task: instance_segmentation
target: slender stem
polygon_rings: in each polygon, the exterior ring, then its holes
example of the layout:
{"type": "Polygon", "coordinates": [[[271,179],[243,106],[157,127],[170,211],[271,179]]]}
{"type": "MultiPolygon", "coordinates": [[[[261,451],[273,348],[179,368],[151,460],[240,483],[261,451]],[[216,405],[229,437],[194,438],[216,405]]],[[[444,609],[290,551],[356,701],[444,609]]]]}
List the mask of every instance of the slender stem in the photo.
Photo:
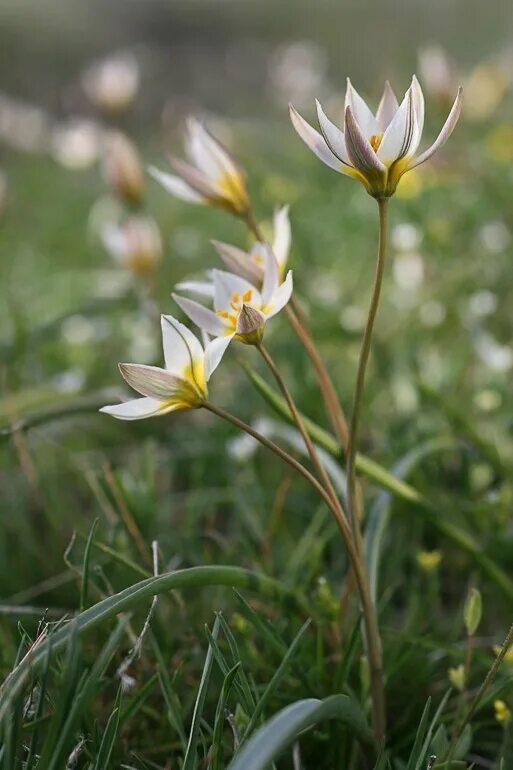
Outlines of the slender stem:
{"type": "Polygon", "coordinates": [[[314,475],[289,453],[257,431],[250,425],[220,407],[209,402],[204,402],[203,407],[217,416],[223,419],[249,435],[275,454],[307,480],[309,484],[313,487],[334,514],[338,524],[344,536],[350,538],[351,534],[347,519],[341,520],[336,512],[335,513],[333,502],[330,496],[314,475]]]}
{"type": "Polygon", "coordinates": [[[358,433],[360,421],[365,380],[366,369],[370,353],[373,329],[379,303],[384,273],[386,252],[388,199],[378,199],[379,217],[379,241],[376,270],[374,284],[369,311],[361,347],[354,393],[352,413],[350,422],[348,446],[346,460],[347,484],[347,503],[353,531],[358,549],[362,550],[362,538],[359,520],[357,514],[356,491],[356,462],[358,433]]]}
{"type": "MultiPolygon", "coordinates": [[[[297,302],[292,298],[290,305],[285,308],[286,315],[294,331],[304,347],[311,361],[317,376],[319,385],[334,432],[342,448],[347,452],[348,442],[348,431],[347,422],[332,381],[315,343],[303,313],[297,302]]],[[[245,214],[245,221],[249,230],[259,242],[265,242],[265,238],[251,209],[245,214]]]]}
{"type": "Polygon", "coordinates": [[[287,403],[293,418],[303,439],[311,460],[325,488],[336,506],[340,508],[342,516],[347,520],[337,495],[330,478],[320,459],[318,452],[306,428],[302,417],[288,388],[284,381],[282,376],[272,357],[264,345],[260,343],[256,346],[275,379],[287,403]]]}
{"type": "Polygon", "coordinates": [[[371,680],[374,731],[379,741],[385,737],[385,705],[381,643],[375,607],[372,598],[363,556],[352,534],[345,512],[328,475],[320,460],[318,453],[305,427],[303,419],[276,365],[266,348],[260,343],[257,347],[266,362],[282,392],[304,441],[314,465],[329,495],[332,510],[341,529],[350,558],[351,565],[358,588],[365,632],[365,637],[371,680]]]}

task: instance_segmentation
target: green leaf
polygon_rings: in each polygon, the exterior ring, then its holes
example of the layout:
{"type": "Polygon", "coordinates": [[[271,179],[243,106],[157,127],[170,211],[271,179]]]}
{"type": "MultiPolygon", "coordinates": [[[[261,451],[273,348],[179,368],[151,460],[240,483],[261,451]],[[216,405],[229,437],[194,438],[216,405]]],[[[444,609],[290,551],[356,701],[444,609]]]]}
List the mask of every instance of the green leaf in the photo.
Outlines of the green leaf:
{"type": "MultiPolygon", "coordinates": [[[[189,738],[183,763],[182,770],[195,770],[197,763],[197,747],[200,730],[201,719],[208,689],[214,656],[210,642],[206,657],[194,708],[189,738]]],[[[216,618],[212,632],[212,638],[216,641],[220,625],[219,617],[216,618]]]]}
{"type": "Polygon", "coordinates": [[[482,615],[482,599],[481,594],[477,588],[471,588],[467,596],[464,607],[464,621],[468,636],[470,637],[474,636],[481,621],[482,615]]]}
{"type": "Polygon", "coordinates": [[[309,699],[298,701],[288,706],[257,730],[238,752],[230,764],[228,770],[267,770],[269,764],[276,759],[307,730],[324,721],[334,719],[341,721],[365,747],[375,748],[374,739],[359,706],[346,695],[334,695],[323,700],[309,699]]]}
{"type": "Polygon", "coordinates": [[[91,547],[94,539],[95,532],[99,522],[98,518],[95,519],[91,527],[84,552],[82,574],[82,582],[80,598],[80,611],[82,611],[86,608],[88,593],[88,587],[89,567],[91,547]]]}
{"type": "Polygon", "coordinates": [[[121,697],[122,691],[120,685],[118,692],[114,708],[107,723],[98,752],[94,768],[97,770],[102,770],[109,767],[110,760],[113,750],[119,726],[121,697]]]}
{"type": "MultiPolygon", "coordinates": [[[[141,581],[114,595],[110,596],[79,614],[71,625],[79,636],[117,616],[119,613],[129,611],[143,601],[151,600],[154,595],[174,590],[212,586],[224,586],[256,592],[270,599],[282,601],[306,615],[310,614],[303,600],[280,583],[268,577],[242,568],[225,566],[208,566],[185,569],[164,574],[141,581]]],[[[50,641],[47,639],[23,658],[4,681],[0,689],[0,722],[7,716],[12,702],[23,690],[30,677],[39,670],[45,658],[50,641]]],[[[51,644],[56,653],[68,644],[71,633],[69,624],[60,628],[53,634],[51,644]]]]}
{"type": "Polygon", "coordinates": [[[225,675],[221,691],[216,710],[212,743],[212,757],[210,766],[210,770],[223,770],[222,764],[223,758],[223,735],[225,720],[225,714],[227,699],[236,675],[241,663],[237,662],[225,675]]]}

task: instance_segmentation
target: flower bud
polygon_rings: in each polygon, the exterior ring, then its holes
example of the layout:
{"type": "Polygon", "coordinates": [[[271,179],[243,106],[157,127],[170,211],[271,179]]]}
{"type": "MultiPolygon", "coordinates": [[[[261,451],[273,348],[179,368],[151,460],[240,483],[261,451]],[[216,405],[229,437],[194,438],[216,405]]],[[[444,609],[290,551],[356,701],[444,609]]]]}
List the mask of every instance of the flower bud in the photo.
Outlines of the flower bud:
{"type": "Polygon", "coordinates": [[[466,599],[464,609],[464,621],[468,636],[470,637],[474,635],[481,621],[482,613],[482,598],[480,593],[476,588],[471,588],[466,599]]]}
{"type": "Polygon", "coordinates": [[[448,676],[451,683],[458,691],[462,692],[465,687],[465,668],[463,664],[461,664],[456,667],[448,669],[448,676]]]}
{"type": "Polygon", "coordinates": [[[138,275],[149,276],[154,274],[162,255],[162,246],[160,232],[154,220],[148,217],[139,217],[133,216],[128,218],[120,225],[105,225],[100,234],[104,246],[111,256],[123,266],[138,275]]]}
{"type": "Polygon", "coordinates": [[[262,341],[265,322],[265,315],[260,311],[248,305],[243,304],[237,320],[236,331],[237,337],[246,344],[257,345],[262,341]]]}
{"type": "Polygon", "coordinates": [[[123,134],[113,132],[105,140],[103,156],[103,175],[106,183],[115,195],[130,203],[140,203],[144,194],[144,174],[136,148],[123,134]]]}
{"type": "Polygon", "coordinates": [[[99,109],[108,114],[118,114],[123,112],[131,106],[139,88],[140,78],[139,66],[135,57],[129,53],[117,53],[101,61],[93,63],[85,72],[82,78],[82,85],[90,101],[99,109]]]}

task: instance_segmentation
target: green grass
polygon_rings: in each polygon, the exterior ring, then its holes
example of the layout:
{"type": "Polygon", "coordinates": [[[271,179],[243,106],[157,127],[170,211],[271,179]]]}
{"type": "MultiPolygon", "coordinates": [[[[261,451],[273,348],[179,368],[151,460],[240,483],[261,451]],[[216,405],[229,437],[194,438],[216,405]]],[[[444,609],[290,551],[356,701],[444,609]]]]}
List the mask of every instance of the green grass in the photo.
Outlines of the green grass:
{"type": "MultiPolygon", "coordinates": [[[[96,410],[124,393],[115,365],[145,348],[149,361],[160,362],[159,333],[127,278],[111,264],[87,230],[88,214],[103,185],[95,172],[73,175],[40,158],[7,157],[11,196],[1,227],[0,456],[2,526],[0,530],[0,668],[5,685],[0,692],[0,768],[64,768],[75,751],[76,767],[185,768],[293,768],[324,770],[383,768],[425,770],[430,753],[444,754],[465,703],[480,686],[511,621],[513,459],[511,369],[493,369],[480,354],[484,334],[509,347],[512,334],[511,243],[490,251],[483,226],[500,220],[511,230],[512,166],[489,161],[489,124],[461,124],[444,155],[444,166],[419,171],[420,192],[391,201],[392,227],[407,222],[419,228],[425,277],[416,294],[397,284],[400,257],[392,246],[365,397],[361,468],[369,517],[368,548],[383,634],[389,726],[388,756],[381,756],[369,735],[369,695],[356,607],[352,601],[341,618],[337,609],[348,566],[335,524],[307,485],[261,450],[237,460],[230,449],[235,430],[198,411],[138,424],[117,423],[96,410]],[[483,592],[483,620],[476,638],[468,692],[449,691],[448,671],[466,660],[463,602],[471,584],[483,592]],[[141,649],[122,679],[118,674],[144,624],[155,592],[159,598],[141,649]],[[440,550],[440,567],[428,573],[416,559],[421,551],[440,550]],[[488,316],[474,311],[485,289],[497,305],[488,316]],[[152,579],[151,541],[158,541],[160,577],[152,579]]],[[[355,184],[322,168],[293,138],[287,125],[256,125],[241,131],[236,149],[246,164],[259,215],[268,218],[274,204],[291,201],[295,285],[347,412],[350,404],[360,333],[349,322],[368,301],[374,260],[376,229],[374,202],[355,184]]],[[[221,213],[177,203],[149,183],[148,207],[164,231],[165,255],[156,293],[160,310],[174,312],[169,294],[177,280],[216,263],[210,237],[246,245],[244,230],[221,213]]],[[[271,385],[253,350],[234,346],[212,383],[212,398],[244,419],[267,417],[281,442],[285,412],[273,392],[262,394],[239,364],[241,360],[271,385]]],[[[511,767],[511,725],[496,722],[492,701],[501,697],[513,710],[511,662],[505,664],[460,742],[455,758],[480,767],[511,767]]],[[[307,359],[283,318],[277,318],[265,337],[302,411],[317,424],[315,439],[328,450],[334,449],[321,399],[307,359]]],[[[493,120],[509,125],[513,111],[511,100],[493,120]]],[[[145,155],[162,163],[162,154],[149,142],[145,155]]]]}

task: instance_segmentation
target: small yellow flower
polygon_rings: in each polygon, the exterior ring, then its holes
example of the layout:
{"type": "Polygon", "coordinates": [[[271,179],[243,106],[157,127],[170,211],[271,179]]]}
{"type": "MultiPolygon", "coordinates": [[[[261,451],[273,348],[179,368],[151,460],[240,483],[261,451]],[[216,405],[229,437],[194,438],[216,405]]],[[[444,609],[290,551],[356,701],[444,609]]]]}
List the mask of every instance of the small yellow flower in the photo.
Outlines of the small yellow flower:
{"type": "Polygon", "coordinates": [[[463,664],[458,665],[460,666],[448,669],[448,676],[449,680],[454,687],[461,692],[465,689],[465,668],[463,664]]]}
{"type": "Polygon", "coordinates": [[[494,701],[495,718],[498,722],[503,723],[509,721],[511,718],[512,713],[508,706],[503,700],[498,699],[494,701]]]}
{"type": "Polygon", "coordinates": [[[424,571],[428,573],[436,571],[442,559],[442,553],[438,550],[434,550],[430,551],[418,551],[416,558],[418,566],[424,571]]]}
{"type": "MultiPolygon", "coordinates": [[[[507,651],[503,659],[505,663],[509,664],[513,664],[513,644],[507,651]]],[[[496,656],[497,656],[501,653],[502,647],[501,645],[494,645],[493,650],[496,656]]]]}

